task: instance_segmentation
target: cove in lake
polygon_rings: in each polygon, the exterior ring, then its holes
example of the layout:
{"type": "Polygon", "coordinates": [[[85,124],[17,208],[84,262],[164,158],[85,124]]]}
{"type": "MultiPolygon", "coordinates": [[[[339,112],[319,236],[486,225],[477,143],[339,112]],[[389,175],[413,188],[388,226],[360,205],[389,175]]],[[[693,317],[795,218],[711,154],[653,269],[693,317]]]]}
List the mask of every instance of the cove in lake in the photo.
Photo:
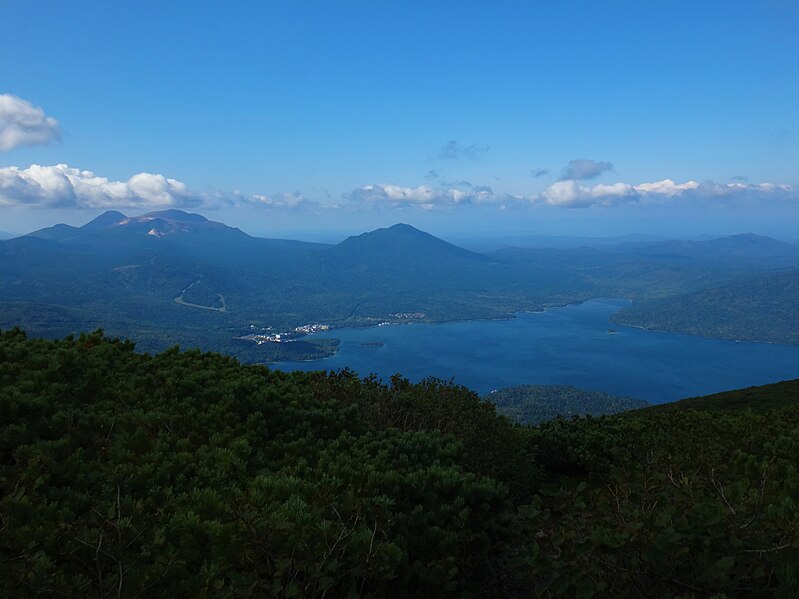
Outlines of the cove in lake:
{"type": "MultiPolygon", "coordinates": [[[[281,362],[273,366],[283,370],[328,370],[348,367],[363,376],[373,373],[386,381],[393,373],[400,373],[414,382],[430,376],[450,380],[483,394],[495,389],[524,384],[559,384],[643,399],[658,403],[799,377],[799,346],[717,340],[645,330],[609,323],[610,316],[631,302],[617,299],[595,299],[579,304],[533,313],[519,313],[515,319],[456,322],[440,324],[413,324],[337,330],[331,333],[341,340],[338,353],[328,358],[305,362],[281,362]]],[[[319,338],[332,336],[330,332],[316,334],[319,338]]]]}

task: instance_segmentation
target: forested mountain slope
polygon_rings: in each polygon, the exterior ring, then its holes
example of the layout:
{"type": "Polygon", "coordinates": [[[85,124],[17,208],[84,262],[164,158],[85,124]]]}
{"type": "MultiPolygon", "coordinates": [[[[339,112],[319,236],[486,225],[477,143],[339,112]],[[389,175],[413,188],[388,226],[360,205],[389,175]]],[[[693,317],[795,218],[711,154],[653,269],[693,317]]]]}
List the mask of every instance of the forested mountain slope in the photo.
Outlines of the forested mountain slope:
{"type": "Polygon", "coordinates": [[[156,355],[136,353],[131,343],[105,339],[98,333],[56,341],[29,339],[18,329],[0,333],[0,594],[5,597],[61,596],[88,597],[329,597],[333,596],[616,597],[792,597],[799,581],[799,404],[779,388],[766,389],[773,408],[754,412],[735,405],[709,412],[690,409],[642,410],[611,417],[550,421],[532,429],[513,425],[467,389],[430,380],[414,385],[397,376],[387,385],[349,373],[287,373],[241,364],[218,354],[172,350],[156,355]]]}
{"type": "Polygon", "coordinates": [[[468,251],[407,225],[397,225],[348,238],[335,246],[287,240],[260,239],[197,214],[168,210],[132,217],[109,211],[81,227],[58,225],[0,243],[0,327],[22,326],[38,335],[53,337],[101,327],[113,334],[135,339],[149,351],[163,350],[175,342],[224,352],[254,362],[286,358],[307,359],[329,354],[332,344],[283,347],[246,345],[235,339],[255,330],[288,330],[311,323],[325,323],[333,328],[403,321],[397,314],[415,314],[414,319],[430,322],[484,318],[509,318],[516,312],[577,302],[596,297],[624,297],[636,301],[620,322],[705,335],[794,343],[798,310],[789,273],[799,268],[799,247],[767,238],[743,235],[702,242],[625,243],[597,248],[551,249],[512,248],[485,254],[468,251]],[[743,318],[729,306],[745,311],[743,318]]]}
{"type": "Polygon", "coordinates": [[[613,322],[715,338],[799,344],[799,269],[760,274],[739,278],[735,282],[703,289],[691,293],[663,298],[639,300],[613,317],[613,322]]]}

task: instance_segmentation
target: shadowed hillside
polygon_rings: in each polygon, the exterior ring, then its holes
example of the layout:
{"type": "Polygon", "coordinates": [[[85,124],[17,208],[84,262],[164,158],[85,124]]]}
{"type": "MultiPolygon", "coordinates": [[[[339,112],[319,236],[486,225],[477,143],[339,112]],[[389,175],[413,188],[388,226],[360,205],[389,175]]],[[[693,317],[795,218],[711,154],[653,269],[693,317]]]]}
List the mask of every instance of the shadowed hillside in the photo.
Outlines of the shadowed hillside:
{"type": "Polygon", "coordinates": [[[243,364],[223,355],[173,349],[157,355],[136,353],[131,342],[104,339],[100,332],[56,341],[29,339],[18,329],[0,333],[0,591],[8,598],[39,596],[195,596],[578,597],[791,597],[799,580],[799,407],[796,380],[607,417],[552,420],[531,428],[513,425],[467,389],[433,380],[412,384],[396,375],[388,386],[350,373],[287,373],[243,364]]]}

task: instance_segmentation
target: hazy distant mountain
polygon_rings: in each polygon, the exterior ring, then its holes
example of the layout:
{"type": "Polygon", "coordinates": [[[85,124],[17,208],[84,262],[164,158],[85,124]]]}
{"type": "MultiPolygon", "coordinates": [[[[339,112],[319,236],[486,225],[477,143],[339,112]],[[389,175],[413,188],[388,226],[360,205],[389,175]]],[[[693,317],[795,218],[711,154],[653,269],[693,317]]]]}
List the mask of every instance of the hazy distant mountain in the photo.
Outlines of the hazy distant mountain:
{"type": "Polygon", "coordinates": [[[771,257],[782,256],[799,256],[799,246],[774,239],[769,237],[748,233],[729,236],[711,240],[704,242],[704,246],[709,254],[731,256],[771,257]]]}
{"type": "Polygon", "coordinates": [[[128,217],[119,212],[111,211],[104,213],[82,227],[59,225],[34,232],[25,237],[41,238],[58,241],[76,250],[98,251],[118,257],[132,256],[145,252],[149,254],[182,256],[193,261],[201,260],[206,264],[245,267],[253,267],[259,264],[286,261],[305,256],[305,252],[326,247],[322,244],[283,240],[273,240],[251,237],[240,230],[208,219],[201,215],[175,210],[166,210],[149,213],[135,217],[128,217]]]}
{"type": "MultiPolygon", "coordinates": [[[[799,265],[799,253],[793,245],[745,234],[709,241],[624,243],[602,248],[543,249],[512,248],[485,254],[470,251],[403,224],[354,236],[334,245],[257,238],[197,214],[168,210],[132,217],[111,210],[80,227],[57,225],[0,243],[0,328],[22,323],[33,333],[54,336],[104,326],[111,333],[158,340],[152,347],[159,348],[178,340],[233,352],[232,339],[255,327],[289,328],[317,321],[336,326],[356,326],[403,319],[396,314],[412,314],[414,319],[430,321],[507,317],[516,312],[575,302],[598,296],[634,298],[636,310],[648,305],[642,302],[662,298],[662,311],[686,322],[697,314],[680,314],[681,297],[726,286],[778,267],[799,265]]],[[[749,297],[765,318],[780,311],[793,314],[796,306],[787,301],[774,303],[762,292],[749,297]]],[[[709,331],[719,331],[733,315],[721,310],[704,310],[709,331]]],[[[778,325],[775,335],[784,340],[791,336],[778,325]]]]}
{"type": "Polygon", "coordinates": [[[539,249],[572,249],[584,247],[599,248],[604,248],[627,242],[653,242],[665,240],[664,237],[640,234],[636,234],[614,237],[601,237],[554,235],[542,235],[513,234],[501,236],[466,237],[455,239],[458,244],[477,252],[488,253],[508,248],[539,249]]]}
{"type": "Polygon", "coordinates": [[[390,227],[350,237],[316,257],[320,271],[338,277],[345,276],[353,283],[359,280],[368,285],[391,286],[396,293],[409,289],[416,292],[420,283],[448,289],[454,287],[461,289],[475,286],[483,286],[491,276],[491,259],[487,256],[469,251],[451,244],[406,224],[398,224],[390,227]]]}
{"type": "Polygon", "coordinates": [[[612,248],[613,251],[624,252],[655,259],[686,259],[723,261],[758,260],[769,258],[781,264],[799,264],[799,246],[763,236],[746,233],[702,241],[688,241],[674,240],[646,243],[624,243],[612,248]]]}
{"type": "Polygon", "coordinates": [[[355,265],[374,264],[378,263],[382,266],[389,264],[403,265],[419,261],[430,262],[454,260],[477,263],[485,263],[490,260],[485,256],[456,246],[406,224],[397,224],[388,228],[384,228],[348,238],[333,248],[328,254],[331,259],[355,265]]]}
{"type": "Polygon", "coordinates": [[[79,242],[86,243],[109,242],[113,245],[129,244],[130,239],[138,238],[141,243],[150,243],[149,237],[161,239],[170,236],[183,237],[200,234],[206,237],[218,231],[224,231],[231,236],[247,236],[241,231],[216,222],[210,221],[198,214],[192,214],[177,210],[167,210],[149,213],[135,217],[128,217],[117,211],[107,211],[81,227],[75,227],[61,224],[29,233],[28,237],[44,238],[69,243],[79,242]]]}
{"type": "Polygon", "coordinates": [[[4,240],[13,238],[16,235],[2,231],[0,231],[0,240],[4,240]]]}

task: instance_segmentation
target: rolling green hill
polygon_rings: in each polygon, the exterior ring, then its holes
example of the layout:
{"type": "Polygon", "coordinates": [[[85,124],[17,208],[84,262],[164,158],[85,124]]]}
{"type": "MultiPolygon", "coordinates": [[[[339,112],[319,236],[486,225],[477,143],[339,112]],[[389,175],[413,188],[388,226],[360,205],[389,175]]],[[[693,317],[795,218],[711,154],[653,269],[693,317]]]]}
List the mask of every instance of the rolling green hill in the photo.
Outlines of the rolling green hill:
{"type": "Polygon", "coordinates": [[[565,417],[590,415],[595,416],[613,414],[649,406],[647,401],[631,398],[614,396],[606,393],[579,389],[571,386],[555,385],[523,385],[500,389],[487,395],[483,399],[492,402],[496,407],[498,413],[520,424],[532,425],[561,416],[565,417]]]}
{"type": "Polygon", "coordinates": [[[656,405],[648,408],[648,412],[676,410],[727,411],[741,410],[764,411],[789,407],[799,404],[799,379],[795,379],[762,386],[751,387],[743,389],[724,392],[702,397],[684,399],[680,401],[656,405]]]}
{"type": "Polygon", "coordinates": [[[702,289],[688,294],[654,299],[643,299],[635,302],[612,318],[613,322],[647,328],[715,338],[799,344],[799,270],[779,271],[738,278],[734,283],[702,289]]]}

